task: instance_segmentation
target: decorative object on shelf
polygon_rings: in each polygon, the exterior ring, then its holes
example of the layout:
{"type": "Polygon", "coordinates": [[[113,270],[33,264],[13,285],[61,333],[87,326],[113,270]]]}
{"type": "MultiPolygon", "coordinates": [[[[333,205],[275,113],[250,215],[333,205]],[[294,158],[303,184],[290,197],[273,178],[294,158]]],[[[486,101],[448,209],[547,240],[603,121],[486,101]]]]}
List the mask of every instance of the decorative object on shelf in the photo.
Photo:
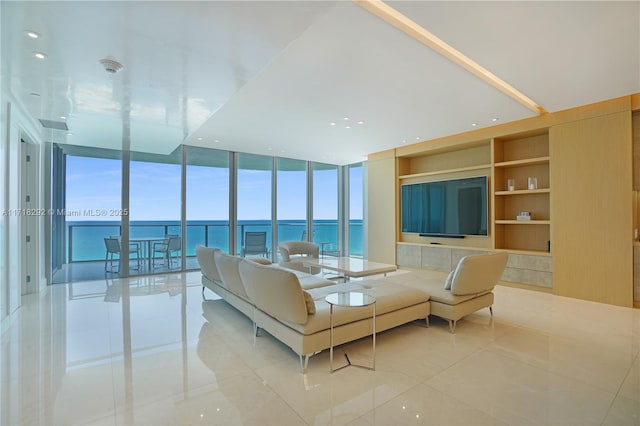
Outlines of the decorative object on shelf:
{"type": "Polygon", "coordinates": [[[525,211],[520,211],[517,216],[517,220],[525,221],[530,220],[532,219],[531,212],[525,211]]]}
{"type": "Polygon", "coordinates": [[[510,191],[514,191],[515,189],[515,179],[508,179],[507,182],[507,190],[510,191]]]}
{"type": "Polygon", "coordinates": [[[528,177],[528,186],[527,186],[529,190],[533,190],[538,189],[538,181],[537,177],[528,177]]]}

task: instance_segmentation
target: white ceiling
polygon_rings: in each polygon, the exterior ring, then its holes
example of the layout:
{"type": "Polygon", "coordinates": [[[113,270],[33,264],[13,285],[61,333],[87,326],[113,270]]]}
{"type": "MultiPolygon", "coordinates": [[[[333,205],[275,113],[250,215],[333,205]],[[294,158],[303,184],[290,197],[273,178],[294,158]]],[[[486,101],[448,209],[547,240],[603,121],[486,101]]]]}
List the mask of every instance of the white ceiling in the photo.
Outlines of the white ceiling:
{"type": "MultiPolygon", "coordinates": [[[[472,122],[481,127],[520,119],[536,114],[350,1],[297,1],[222,1],[26,2],[2,1],[2,90],[22,102],[33,117],[66,122],[71,132],[42,130],[48,141],[116,149],[122,147],[123,129],[131,132],[131,150],[167,154],[183,144],[341,164],[363,161],[369,153],[472,129],[472,122]],[[124,70],[114,75],[107,74],[98,61],[110,55],[124,64],[124,70]],[[28,29],[41,34],[37,40],[25,36],[28,29]],[[34,57],[36,50],[47,54],[43,61],[34,57]]],[[[387,3],[525,94],[549,112],[640,92],[640,2],[442,2],[412,1],[387,3]]]]}

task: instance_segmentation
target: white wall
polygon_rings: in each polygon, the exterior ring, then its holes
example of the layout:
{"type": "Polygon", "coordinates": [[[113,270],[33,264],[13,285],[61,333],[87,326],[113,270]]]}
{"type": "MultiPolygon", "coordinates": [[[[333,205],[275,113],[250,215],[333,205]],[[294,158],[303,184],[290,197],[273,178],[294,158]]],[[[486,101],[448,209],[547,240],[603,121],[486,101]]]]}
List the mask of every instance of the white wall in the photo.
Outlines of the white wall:
{"type": "MultiPolygon", "coordinates": [[[[20,146],[22,138],[36,144],[34,150],[39,151],[42,144],[42,129],[39,123],[27,114],[25,109],[11,94],[3,81],[1,102],[0,135],[0,186],[1,190],[0,205],[0,302],[1,309],[0,316],[3,332],[6,328],[12,314],[20,307],[23,290],[23,279],[21,272],[21,242],[22,238],[20,234],[22,217],[18,213],[21,206],[20,199],[20,146]]],[[[42,278],[44,269],[44,255],[32,260],[38,265],[35,285],[31,288],[35,293],[44,288],[42,278]]],[[[41,232],[37,232],[35,243],[39,254],[44,253],[41,232]]],[[[36,204],[41,206],[42,198],[42,190],[38,190],[36,204]]],[[[39,173],[39,188],[42,188],[42,173],[39,173]]],[[[41,159],[33,167],[41,170],[41,159]]],[[[41,230],[45,219],[41,217],[39,226],[41,230]]]]}

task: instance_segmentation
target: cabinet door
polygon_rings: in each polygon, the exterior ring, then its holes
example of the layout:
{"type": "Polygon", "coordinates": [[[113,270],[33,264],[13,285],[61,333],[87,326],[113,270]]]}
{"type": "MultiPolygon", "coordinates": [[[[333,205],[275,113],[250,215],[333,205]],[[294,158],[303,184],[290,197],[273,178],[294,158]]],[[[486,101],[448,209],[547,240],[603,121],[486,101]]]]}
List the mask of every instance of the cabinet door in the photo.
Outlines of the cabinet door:
{"type": "Polygon", "coordinates": [[[554,294],[631,307],[633,296],[632,271],[632,205],[631,116],[628,111],[614,114],[567,123],[552,127],[550,133],[550,169],[552,185],[551,199],[553,271],[553,290],[554,294]]]}

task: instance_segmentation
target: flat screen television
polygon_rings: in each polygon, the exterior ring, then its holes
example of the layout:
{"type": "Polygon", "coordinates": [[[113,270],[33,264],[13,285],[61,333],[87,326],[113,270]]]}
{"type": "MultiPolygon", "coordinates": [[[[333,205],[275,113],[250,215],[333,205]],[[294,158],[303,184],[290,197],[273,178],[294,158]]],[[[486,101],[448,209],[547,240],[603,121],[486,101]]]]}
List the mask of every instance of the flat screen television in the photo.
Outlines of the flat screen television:
{"type": "Polygon", "coordinates": [[[475,235],[488,236],[488,205],[487,176],[429,182],[401,185],[401,202],[402,232],[409,233],[416,233],[426,236],[461,238],[465,236],[475,235]]]}

